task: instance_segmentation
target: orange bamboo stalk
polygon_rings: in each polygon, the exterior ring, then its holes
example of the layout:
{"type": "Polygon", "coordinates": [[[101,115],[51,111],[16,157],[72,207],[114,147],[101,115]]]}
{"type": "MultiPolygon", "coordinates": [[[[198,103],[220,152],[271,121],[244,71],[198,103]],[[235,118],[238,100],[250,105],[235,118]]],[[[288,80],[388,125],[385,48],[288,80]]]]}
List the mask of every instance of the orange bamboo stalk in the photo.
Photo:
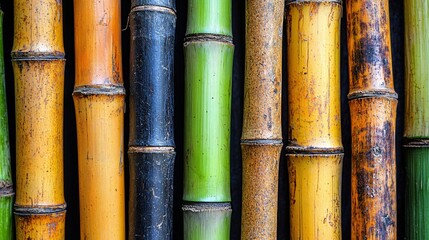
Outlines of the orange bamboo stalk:
{"type": "Polygon", "coordinates": [[[352,157],[352,239],[396,239],[396,174],[395,151],[395,137],[397,97],[393,84],[390,33],[389,10],[388,0],[356,0],[347,2],[350,91],[348,95],[351,115],[352,157]]]}
{"type": "Polygon", "coordinates": [[[78,161],[81,239],[90,239],[116,240],[125,239],[124,169],[123,140],[124,108],[125,93],[122,77],[121,50],[120,0],[100,0],[96,1],[82,0],[74,0],[75,24],[76,80],[73,96],[75,105],[78,136],[78,161]]]}
{"type": "Polygon", "coordinates": [[[64,239],[65,210],[66,206],[63,192],[63,101],[64,69],[65,64],[62,31],[62,6],[61,1],[53,0],[14,0],[14,42],[12,52],[12,62],[15,79],[16,131],[16,200],[15,205],[16,239],[64,239]]]}

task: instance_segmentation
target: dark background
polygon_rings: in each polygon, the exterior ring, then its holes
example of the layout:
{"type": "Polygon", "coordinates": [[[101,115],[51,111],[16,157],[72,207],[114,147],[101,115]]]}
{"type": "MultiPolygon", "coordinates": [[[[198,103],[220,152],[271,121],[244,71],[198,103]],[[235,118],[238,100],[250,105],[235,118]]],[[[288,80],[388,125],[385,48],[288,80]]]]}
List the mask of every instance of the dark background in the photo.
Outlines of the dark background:
{"type": "MultiPolygon", "coordinates": [[[[72,96],[74,81],[74,63],[73,0],[63,0],[64,28],[64,41],[66,56],[64,115],[64,170],[65,194],[67,205],[66,239],[79,239],[79,212],[78,189],[77,151],[75,117],[72,96]]],[[[244,66],[245,17],[244,0],[231,0],[233,4],[233,28],[235,49],[233,79],[231,133],[231,185],[233,213],[231,231],[231,239],[240,239],[241,198],[241,159],[240,140],[242,124],[244,66]]],[[[396,91],[399,95],[396,142],[397,152],[397,159],[398,239],[404,239],[404,192],[405,188],[404,165],[401,152],[404,110],[404,45],[403,1],[390,0],[391,31],[393,64],[396,91]]],[[[174,239],[183,239],[181,208],[183,157],[183,98],[184,66],[182,45],[185,32],[187,12],[187,0],[177,0],[177,23],[175,57],[175,118],[177,155],[175,169],[174,239]]],[[[342,230],[344,239],[350,239],[351,212],[350,203],[351,170],[350,116],[347,100],[348,82],[346,27],[346,16],[344,7],[342,23],[341,70],[342,127],[345,154],[343,167],[342,190],[342,230]]],[[[13,0],[1,0],[1,6],[4,12],[4,43],[7,93],[13,173],[15,171],[15,123],[13,74],[10,59],[13,37],[13,0]]],[[[284,154],[282,154],[280,169],[278,223],[278,239],[289,239],[288,184],[288,178],[284,154]]],[[[129,30],[124,30],[122,34],[124,81],[128,90],[129,48],[129,30]]],[[[286,132],[286,121],[287,113],[286,98],[287,94],[286,55],[284,48],[283,59],[283,125],[284,139],[287,139],[286,132]]],[[[122,25],[125,29],[130,5],[129,0],[122,0],[122,25]]],[[[125,139],[128,139],[128,127],[125,123],[125,139]]],[[[128,122],[128,113],[126,113],[126,122],[128,122]]],[[[126,184],[129,184],[127,175],[126,184]]]]}

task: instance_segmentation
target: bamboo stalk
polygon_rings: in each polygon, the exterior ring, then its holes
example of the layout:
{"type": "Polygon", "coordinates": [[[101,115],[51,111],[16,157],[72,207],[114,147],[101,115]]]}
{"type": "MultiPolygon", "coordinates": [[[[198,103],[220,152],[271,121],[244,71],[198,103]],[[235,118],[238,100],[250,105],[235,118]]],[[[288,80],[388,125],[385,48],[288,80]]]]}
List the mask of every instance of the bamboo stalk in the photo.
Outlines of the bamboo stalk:
{"type": "Polygon", "coordinates": [[[5,74],[4,61],[3,38],[3,11],[0,10],[0,239],[5,240],[9,240],[13,239],[12,218],[13,196],[14,196],[12,178],[11,165],[10,161],[9,138],[7,104],[6,97],[5,74]]]}
{"type": "Polygon", "coordinates": [[[189,0],[188,5],[188,22],[184,46],[185,62],[185,123],[184,130],[185,134],[184,145],[185,151],[184,162],[184,188],[183,199],[185,203],[183,207],[184,215],[184,231],[185,239],[229,239],[229,229],[231,213],[230,202],[230,150],[230,117],[233,51],[231,21],[231,0],[189,0]]]}
{"type": "Polygon", "coordinates": [[[244,103],[243,126],[241,141],[243,164],[243,190],[241,232],[241,239],[277,239],[277,227],[278,177],[280,153],[282,146],[281,115],[282,69],[282,46],[284,1],[280,0],[261,1],[257,0],[246,0],[246,45],[244,103]]]}
{"type": "Polygon", "coordinates": [[[286,4],[288,67],[288,145],[285,150],[288,162],[289,182],[291,239],[341,239],[341,186],[343,151],[341,139],[340,72],[340,32],[342,9],[342,2],[338,0],[310,0],[306,1],[288,0],[286,4]]]}
{"type": "Polygon", "coordinates": [[[125,91],[122,78],[120,4],[120,0],[104,0],[98,1],[74,0],[75,22],[75,34],[76,78],[73,96],[75,107],[77,127],[80,216],[81,239],[125,239],[124,159],[123,152],[123,135],[125,102],[125,91]]]}
{"type": "Polygon", "coordinates": [[[63,180],[63,106],[64,72],[65,63],[62,30],[62,6],[61,1],[51,0],[15,0],[14,5],[14,25],[15,29],[12,53],[12,62],[15,80],[16,132],[16,196],[15,207],[16,239],[64,239],[65,218],[66,206],[64,199],[63,180]]]}
{"type": "Polygon", "coordinates": [[[405,57],[406,62],[405,95],[405,128],[404,135],[406,143],[405,148],[407,184],[406,205],[406,229],[407,239],[425,239],[429,238],[429,226],[425,223],[429,215],[428,207],[429,201],[428,181],[429,177],[428,167],[429,153],[429,112],[427,109],[429,102],[429,97],[427,93],[429,86],[428,78],[429,72],[425,64],[429,55],[429,36],[426,34],[429,29],[429,2],[420,0],[404,0],[405,32],[405,57]]]}
{"type": "Polygon", "coordinates": [[[130,48],[130,135],[128,152],[130,164],[129,228],[128,239],[172,239],[173,215],[173,178],[175,153],[173,116],[174,110],[174,70],[174,48],[176,16],[174,0],[150,0],[146,1],[135,0],[131,1],[132,8],[129,16],[131,37],[130,48]]]}
{"type": "Polygon", "coordinates": [[[397,98],[393,85],[390,34],[390,26],[388,0],[361,0],[357,1],[347,1],[347,11],[350,85],[349,102],[351,115],[352,155],[352,239],[396,239],[396,188],[395,137],[397,98]]]}

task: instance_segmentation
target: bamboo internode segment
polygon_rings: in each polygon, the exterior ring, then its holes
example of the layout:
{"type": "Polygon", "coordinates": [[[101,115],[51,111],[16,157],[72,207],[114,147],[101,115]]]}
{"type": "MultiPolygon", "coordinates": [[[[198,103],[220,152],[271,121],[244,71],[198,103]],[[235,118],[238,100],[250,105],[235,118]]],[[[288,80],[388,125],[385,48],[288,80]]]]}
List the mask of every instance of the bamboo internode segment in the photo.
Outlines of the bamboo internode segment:
{"type": "Polygon", "coordinates": [[[188,5],[188,22],[184,44],[185,66],[185,122],[184,131],[185,135],[184,142],[184,181],[183,200],[188,203],[184,207],[184,231],[185,239],[199,239],[209,237],[208,239],[229,239],[229,226],[232,213],[218,208],[211,203],[220,203],[229,206],[231,200],[230,189],[230,138],[232,71],[234,48],[232,43],[231,0],[189,0],[188,5]],[[204,210],[188,214],[187,205],[204,210]],[[220,221],[224,222],[221,224],[213,224],[220,221]]]}
{"type": "Polygon", "coordinates": [[[10,159],[9,140],[8,117],[7,110],[6,91],[4,58],[3,41],[3,13],[0,9],[0,239],[9,240],[13,239],[13,217],[12,212],[14,196],[11,165],[10,159]]]}
{"type": "Polygon", "coordinates": [[[241,239],[277,239],[277,223],[278,179],[280,152],[282,148],[281,111],[282,76],[282,43],[284,8],[284,1],[278,0],[261,1],[257,0],[246,0],[246,45],[244,101],[243,126],[241,141],[243,164],[243,190],[241,239]]]}
{"type": "Polygon", "coordinates": [[[286,8],[288,67],[288,144],[286,148],[286,154],[288,162],[289,183],[291,239],[341,239],[341,186],[343,151],[341,139],[340,74],[340,24],[342,12],[342,6],[340,1],[289,1],[286,8]]]}
{"type": "Polygon", "coordinates": [[[73,95],[75,106],[77,128],[78,152],[80,217],[81,239],[125,239],[125,216],[123,134],[125,103],[125,92],[122,79],[121,46],[120,0],[89,1],[85,0],[74,0],[75,22],[75,39],[76,73],[75,89],[73,95]]]}
{"type": "Polygon", "coordinates": [[[396,179],[395,146],[395,126],[397,102],[397,97],[393,85],[391,53],[389,9],[388,0],[361,0],[357,1],[347,1],[347,11],[350,85],[349,102],[351,114],[352,142],[352,239],[396,239],[396,179]]]}
{"type": "Polygon", "coordinates": [[[173,179],[175,152],[174,133],[174,51],[176,16],[175,11],[175,0],[144,0],[131,0],[132,8],[129,15],[130,31],[131,36],[130,45],[130,133],[128,154],[129,158],[130,180],[129,213],[129,226],[128,239],[172,239],[173,217],[173,179]]]}
{"type": "Polygon", "coordinates": [[[62,30],[62,6],[61,1],[51,0],[15,0],[14,5],[14,25],[15,29],[12,53],[12,62],[15,79],[16,135],[16,167],[17,171],[16,180],[16,188],[15,215],[17,234],[17,239],[64,239],[65,207],[63,184],[63,106],[64,72],[65,63],[62,30]]]}
{"type": "Polygon", "coordinates": [[[405,0],[404,5],[405,27],[405,60],[406,64],[405,81],[405,121],[404,136],[406,140],[405,151],[407,183],[406,206],[406,233],[408,239],[425,239],[429,238],[429,227],[426,222],[429,215],[428,207],[429,201],[429,188],[427,179],[429,178],[429,113],[428,109],[429,103],[429,97],[428,93],[429,87],[429,70],[426,63],[429,56],[429,37],[427,33],[429,30],[429,2],[420,0],[405,0]]]}

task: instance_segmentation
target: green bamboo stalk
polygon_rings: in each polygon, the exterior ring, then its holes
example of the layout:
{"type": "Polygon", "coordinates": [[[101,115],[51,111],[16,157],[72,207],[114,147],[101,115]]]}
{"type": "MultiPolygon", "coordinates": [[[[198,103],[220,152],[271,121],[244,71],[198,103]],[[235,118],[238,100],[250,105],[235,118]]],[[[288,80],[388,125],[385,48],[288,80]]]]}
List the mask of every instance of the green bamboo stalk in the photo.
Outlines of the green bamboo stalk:
{"type": "Polygon", "coordinates": [[[5,80],[4,61],[3,38],[3,13],[0,9],[0,240],[8,240],[13,239],[12,216],[13,198],[14,194],[13,190],[11,169],[10,160],[9,141],[8,122],[6,98],[5,80]]]}
{"type": "Polygon", "coordinates": [[[185,139],[184,190],[183,199],[185,203],[183,207],[184,215],[184,233],[185,239],[229,239],[229,231],[231,214],[230,197],[230,120],[232,73],[233,56],[234,48],[232,41],[231,12],[231,0],[189,0],[188,5],[188,22],[184,46],[185,60],[185,139]]]}
{"type": "Polygon", "coordinates": [[[429,93],[429,70],[426,65],[427,60],[429,57],[429,36],[427,33],[429,30],[429,2],[425,0],[404,0],[405,22],[405,59],[406,63],[405,96],[405,123],[404,136],[406,140],[405,149],[405,156],[407,181],[406,208],[406,228],[407,239],[425,239],[429,238],[429,226],[427,222],[429,218],[429,93]]]}

